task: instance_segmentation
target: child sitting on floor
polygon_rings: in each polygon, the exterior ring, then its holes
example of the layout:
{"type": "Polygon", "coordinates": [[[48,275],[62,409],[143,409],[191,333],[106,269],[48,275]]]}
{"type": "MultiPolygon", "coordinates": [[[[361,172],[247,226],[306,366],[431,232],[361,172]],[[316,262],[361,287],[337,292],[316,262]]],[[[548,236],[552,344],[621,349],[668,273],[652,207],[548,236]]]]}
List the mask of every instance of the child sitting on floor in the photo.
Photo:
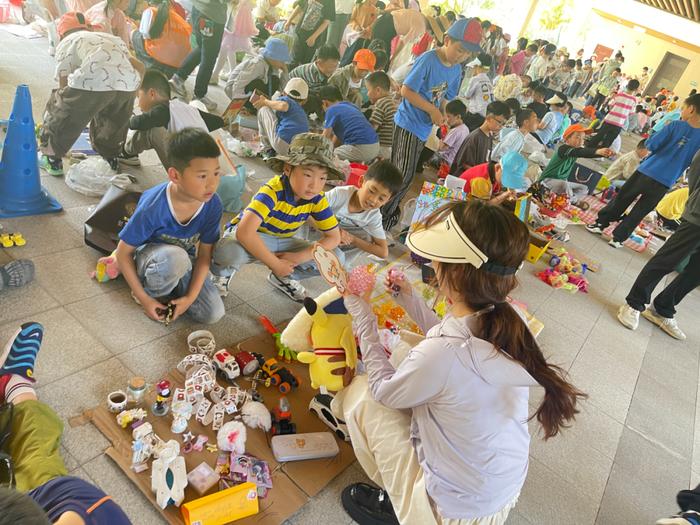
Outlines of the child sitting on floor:
{"type": "MultiPolygon", "coordinates": [[[[327,200],[340,225],[340,244],[336,251],[340,260],[345,262],[346,267],[350,267],[353,259],[361,250],[384,260],[388,255],[388,246],[379,208],[385,203],[400,189],[402,182],[402,173],[388,160],[381,160],[373,163],[364,175],[359,189],[352,185],[336,187],[326,193],[327,200]]],[[[312,233],[309,238],[313,240],[316,236],[312,233]]]]}
{"type": "Polygon", "coordinates": [[[329,85],[321,89],[320,96],[326,114],[325,118],[323,135],[331,140],[335,147],[335,156],[340,159],[355,162],[370,163],[379,153],[379,138],[375,130],[357,106],[349,102],[343,101],[341,94],[337,87],[329,85]]]}
{"type": "Polygon", "coordinates": [[[398,104],[390,92],[391,84],[389,77],[384,71],[375,71],[366,77],[365,82],[367,89],[369,99],[372,104],[369,119],[370,124],[374,127],[379,137],[379,143],[380,147],[379,156],[384,159],[390,159],[394,128],[394,120],[398,104]]]}
{"type": "Polygon", "coordinates": [[[609,166],[604,175],[612,184],[617,189],[621,188],[629,177],[635,172],[644,158],[650,153],[646,148],[646,140],[642,139],[637,145],[635,149],[619,157],[609,166]]]}
{"type": "Polygon", "coordinates": [[[309,132],[309,125],[307,116],[302,107],[308,96],[308,86],[302,78],[293,78],[288,81],[281,96],[272,100],[262,96],[253,102],[253,106],[258,110],[257,118],[261,141],[268,156],[281,155],[286,155],[293,137],[300,133],[309,132]]]}
{"type": "Polygon", "coordinates": [[[310,217],[315,221],[315,227],[323,233],[319,242],[326,250],[334,250],[340,241],[337,221],[323,193],[324,186],[328,178],[343,179],[342,173],[335,166],[332,145],[325,137],[310,133],[302,133],[293,138],[287,155],[274,157],[268,160],[272,168],[281,173],[264,184],[253,197],[246,209],[233,219],[215,248],[211,268],[212,280],[222,295],[227,296],[232,279],[243,264],[258,260],[270,269],[268,281],[294,301],[302,302],[307,293],[297,279],[307,277],[301,272],[312,266],[312,243],[293,236],[310,217]]]}
{"type": "Polygon", "coordinates": [[[264,48],[256,55],[250,55],[235,67],[231,73],[224,89],[227,96],[233,100],[248,99],[255,90],[270,98],[279,89],[281,80],[286,77],[287,65],[291,59],[287,44],[279,38],[269,38],[266,42],[264,48]]]}
{"type": "Polygon", "coordinates": [[[504,135],[505,129],[501,132],[501,140],[493,150],[491,157],[492,160],[497,161],[509,151],[520,152],[525,144],[526,137],[536,130],[540,121],[534,110],[527,108],[521,110],[516,113],[516,121],[517,129],[509,128],[504,135]]]}
{"type": "Polygon", "coordinates": [[[554,138],[557,131],[561,127],[567,107],[567,101],[566,96],[561,93],[557,93],[546,101],[549,106],[549,111],[543,118],[538,126],[538,130],[533,132],[533,136],[542,144],[546,146],[551,143],[554,138]]]}
{"type": "Polygon", "coordinates": [[[585,134],[589,131],[580,124],[573,124],[564,132],[563,137],[564,144],[559,147],[540,176],[539,181],[554,193],[567,195],[573,205],[581,207],[580,200],[588,194],[588,187],[584,184],[568,181],[569,177],[575,166],[577,158],[611,157],[614,152],[608,148],[602,148],[596,149],[583,147],[585,134]]]}
{"type": "Polygon", "coordinates": [[[456,175],[460,174],[465,170],[473,166],[479,165],[490,160],[494,134],[498,132],[506,123],[510,116],[510,109],[505,102],[495,101],[488,105],[486,117],[480,127],[471,132],[464,141],[457,154],[451,166],[450,172],[456,175]]]}
{"type": "Polygon", "coordinates": [[[96,486],[78,477],[70,476],[60,453],[60,447],[63,424],[55,412],[46,404],[38,400],[34,386],[35,361],[43,339],[43,326],[36,322],[26,322],[18,328],[0,355],[0,405],[4,408],[0,413],[0,429],[9,433],[3,447],[11,459],[10,465],[4,460],[0,466],[0,476],[3,481],[13,481],[11,489],[3,483],[0,492],[1,524],[10,524],[107,525],[130,525],[131,521],[115,501],[96,486]],[[9,466],[10,472],[4,471],[9,466]]]}
{"type": "Polygon", "coordinates": [[[218,158],[221,153],[214,139],[207,132],[193,128],[186,128],[170,137],[168,151],[168,157],[172,165],[168,170],[169,181],[155,186],[143,193],[134,213],[119,234],[120,239],[116,252],[117,263],[135,299],[143,308],[147,316],[156,321],[162,321],[170,310],[172,322],[185,313],[196,322],[209,324],[217,322],[225,313],[223,303],[216,288],[207,278],[214,244],[219,240],[222,204],[216,192],[219,182],[220,171],[218,158]]]}
{"type": "Polygon", "coordinates": [[[312,62],[300,65],[290,71],[289,78],[301,78],[307,83],[309,90],[309,95],[303,107],[307,115],[315,114],[319,117],[323,115],[323,111],[319,97],[319,90],[328,83],[329,78],[334,74],[338,67],[340,56],[337,48],[329,45],[323,45],[316,51],[316,59],[312,62]]]}
{"type": "Polygon", "coordinates": [[[473,167],[463,172],[459,177],[465,181],[464,191],[482,199],[491,200],[497,205],[514,194],[510,190],[502,193],[504,180],[511,182],[517,180],[522,180],[527,169],[527,161],[519,153],[512,151],[503,156],[498,162],[490,161],[473,167]],[[497,195],[495,199],[491,198],[497,195]]]}
{"type": "Polygon", "coordinates": [[[134,132],[123,145],[122,152],[118,158],[121,163],[134,166],[141,165],[138,156],[141,152],[151,149],[155,150],[166,171],[171,166],[167,153],[168,134],[176,132],[188,127],[192,127],[207,131],[213,131],[222,127],[224,123],[222,118],[216,115],[202,111],[177,99],[171,99],[170,85],[164,74],[154,69],[146,72],[137,93],[137,99],[141,114],[132,116],[129,122],[129,126],[134,132]]]}

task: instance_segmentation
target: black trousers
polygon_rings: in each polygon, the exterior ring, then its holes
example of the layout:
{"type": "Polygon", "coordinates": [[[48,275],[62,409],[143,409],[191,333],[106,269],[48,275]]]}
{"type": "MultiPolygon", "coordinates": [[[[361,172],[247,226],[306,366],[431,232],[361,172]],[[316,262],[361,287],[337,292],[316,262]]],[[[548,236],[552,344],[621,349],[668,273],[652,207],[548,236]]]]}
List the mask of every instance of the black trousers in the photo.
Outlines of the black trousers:
{"type": "Polygon", "coordinates": [[[191,14],[192,22],[192,31],[195,38],[196,45],[185,59],[177,73],[179,79],[186,80],[195,68],[199,66],[195,83],[194,94],[197,99],[207,95],[208,87],[217,58],[219,54],[225,25],[217,23],[207,18],[194,7],[191,14]]]}
{"type": "Polygon", "coordinates": [[[668,318],[673,318],[676,312],[675,308],[688,293],[700,285],[700,226],[689,222],[683,221],[676,231],[666,242],[653,258],[648,261],[638,276],[626,299],[627,303],[636,310],[643,311],[651,299],[651,294],[662,278],[673,271],[689,257],[688,262],[679,274],[653,301],[654,308],[659,315],[668,318]]]}
{"type": "Polygon", "coordinates": [[[616,196],[603,208],[598,212],[597,223],[604,230],[610,223],[622,219],[613,232],[613,239],[618,242],[622,242],[628,238],[643,218],[652,211],[669,189],[662,184],[636,170],[625,183],[616,196]],[[624,213],[637,197],[641,197],[627,215],[623,217],[624,213]]]}
{"type": "Polygon", "coordinates": [[[600,147],[609,148],[622,130],[622,128],[605,122],[603,122],[597,132],[590,137],[587,142],[588,147],[598,148],[600,147]]]}
{"type": "Polygon", "coordinates": [[[598,91],[593,99],[592,104],[591,104],[596,110],[600,110],[607,96],[603,94],[598,91]]]}

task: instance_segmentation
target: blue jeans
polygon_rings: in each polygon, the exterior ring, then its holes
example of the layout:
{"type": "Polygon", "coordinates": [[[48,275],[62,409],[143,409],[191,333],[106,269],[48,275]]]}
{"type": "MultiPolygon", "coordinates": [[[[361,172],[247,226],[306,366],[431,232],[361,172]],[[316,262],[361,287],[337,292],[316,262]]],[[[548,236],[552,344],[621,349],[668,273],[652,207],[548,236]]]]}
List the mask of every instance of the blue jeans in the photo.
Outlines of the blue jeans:
{"type": "MultiPolygon", "coordinates": [[[[135,255],[136,271],[147,294],[154,298],[160,298],[171,294],[177,297],[182,297],[187,293],[192,275],[193,261],[187,251],[178,246],[167,244],[144,244],[137,249],[135,255]]],[[[225,314],[224,304],[217,289],[210,280],[206,278],[197,298],[190,306],[185,314],[195,321],[206,324],[213,324],[220,320],[225,314]]]]}
{"type": "MultiPolygon", "coordinates": [[[[226,230],[223,237],[217,243],[213,253],[211,271],[215,276],[229,276],[240,270],[241,266],[256,260],[239,242],[236,237],[236,228],[226,230]]],[[[267,248],[273,253],[284,252],[297,252],[310,247],[313,243],[297,237],[279,237],[259,232],[259,236],[267,248]]],[[[315,262],[311,260],[296,267],[293,273],[289,275],[289,278],[297,280],[305,279],[319,275],[315,262]]],[[[344,263],[344,255],[339,254],[340,262],[344,263]]],[[[336,250],[337,255],[340,250],[336,250]]]]}

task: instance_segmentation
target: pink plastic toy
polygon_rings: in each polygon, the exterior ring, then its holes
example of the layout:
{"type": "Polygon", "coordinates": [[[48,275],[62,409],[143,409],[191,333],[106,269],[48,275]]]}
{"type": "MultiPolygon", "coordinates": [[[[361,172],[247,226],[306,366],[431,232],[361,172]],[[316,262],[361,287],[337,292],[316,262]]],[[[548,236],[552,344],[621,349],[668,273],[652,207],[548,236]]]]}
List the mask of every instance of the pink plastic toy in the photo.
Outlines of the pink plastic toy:
{"type": "Polygon", "coordinates": [[[349,275],[348,284],[348,290],[355,295],[362,296],[374,287],[376,280],[376,275],[370,270],[369,266],[359,266],[352,269],[349,275]]]}
{"type": "Polygon", "coordinates": [[[389,280],[392,284],[392,296],[397,297],[399,293],[400,289],[399,285],[396,283],[406,279],[406,275],[401,269],[396,267],[393,267],[389,270],[388,275],[389,280]]]}

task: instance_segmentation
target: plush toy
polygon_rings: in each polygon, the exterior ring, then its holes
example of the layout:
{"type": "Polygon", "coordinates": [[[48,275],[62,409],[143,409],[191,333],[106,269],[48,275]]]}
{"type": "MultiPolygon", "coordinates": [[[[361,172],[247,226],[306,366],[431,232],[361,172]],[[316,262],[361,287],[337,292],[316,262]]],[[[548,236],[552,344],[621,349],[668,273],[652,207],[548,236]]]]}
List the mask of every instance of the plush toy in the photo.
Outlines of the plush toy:
{"type": "Polygon", "coordinates": [[[369,291],[373,289],[376,281],[376,274],[372,270],[370,265],[364,266],[357,266],[350,271],[348,281],[348,290],[353,294],[362,297],[369,291]]]}
{"type": "Polygon", "coordinates": [[[300,362],[310,364],[309,370],[312,388],[321,389],[322,393],[341,390],[343,386],[343,376],[332,374],[333,370],[346,367],[355,368],[357,360],[357,346],[352,330],[352,319],[345,308],[342,297],[335,287],[315,299],[307,298],[304,302],[304,308],[292,320],[282,333],[281,342],[298,352],[297,358],[300,362]],[[345,356],[345,360],[331,362],[330,358],[338,355],[345,356]]]}
{"type": "Polygon", "coordinates": [[[258,428],[263,430],[266,432],[270,430],[271,426],[271,415],[268,409],[261,403],[257,401],[249,400],[241,408],[241,413],[243,421],[249,428],[258,428]]]}
{"type": "Polygon", "coordinates": [[[217,434],[217,440],[218,450],[221,450],[234,453],[239,455],[245,453],[246,431],[245,425],[238,421],[229,421],[220,428],[217,434]]]}
{"type": "Polygon", "coordinates": [[[95,271],[89,275],[101,283],[116,279],[120,275],[120,271],[118,267],[115,252],[113,252],[108,256],[102,257],[98,260],[95,271]]]}

